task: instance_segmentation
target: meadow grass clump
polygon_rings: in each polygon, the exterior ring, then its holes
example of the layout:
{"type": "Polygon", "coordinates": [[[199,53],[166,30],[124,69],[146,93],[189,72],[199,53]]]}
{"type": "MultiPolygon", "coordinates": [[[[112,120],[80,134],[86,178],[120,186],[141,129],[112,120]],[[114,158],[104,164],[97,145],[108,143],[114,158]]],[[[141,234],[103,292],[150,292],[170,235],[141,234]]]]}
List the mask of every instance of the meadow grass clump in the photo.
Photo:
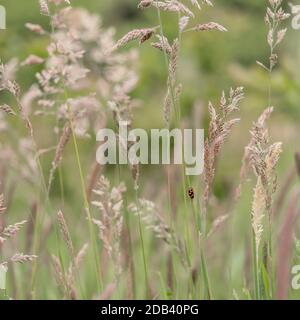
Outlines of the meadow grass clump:
{"type": "MultiPolygon", "coordinates": [[[[294,185],[294,178],[300,171],[300,157],[297,152],[285,182],[281,183],[282,168],[281,157],[285,157],[286,139],[273,132],[273,119],[279,113],[273,105],[276,74],[280,67],[279,50],[287,33],[285,24],[289,17],[283,0],[268,0],[266,16],[268,57],[266,63],[257,61],[261,73],[268,76],[267,90],[260,82],[256,108],[247,107],[253,103],[245,79],[240,86],[229,85],[229,89],[210,88],[208,93],[222,92],[216,104],[214,97],[196,103],[192,114],[189,79],[201,79],[199,85],[207,86],[202,67],[190,69],[190,58],[198,44],[208,38],[216,47],[225,43],[233,30],[225,23],[212,21],[213,3],[207,0],[136,0],[135,13],[149,15],[149,24],[130,27],[125,32],[106,26],[99,15],[72,6],[69,0],[40,0],[36,2],[44,23],[26,22],[24,29],[44,47],[28,53],[19,60],[14,59],[0,64],[0,133],[4,135],[0,145],[0,231],[0,272],[10,275],[6,292],[4,297],[36,299],[221,299],[285,299],[291,296],[289,268],[297,255],[297,228],[299,187],[294,185]],[[195,177],[185,175],[186,165],[167,164],[162,168],[150,168],[133,161],[127,166],[96,163],[96,136],[99,129],[109,127],[118,133],[121,121],[128,123],[128,130],[137,127],[141,118],[150,125],[158,118],[164,129],[184,129],[194,124],[205,129],[203,175],[195,177]],[[150,68],[155,81],[155,67],[164,75],[163,85],[157,84],[149,97],[143,95],[147,90],[140,87],[140,82],[153,81],[139,72],[150,68]],[[260,115],[249,130],[242,124],[249,112],[249,117],[260,115]],[[35,74],[34,79],[23,85],[18,73],[35,74]],[[148,55],[155,62],[145,66],[141,64],[148,55]],[[242,137],[250,132],[250,142],[241,144],[242,137]],[[236,168],[236,161],[244,151],[240,170],[236,168]],[[146,109],[159,100],[160,109],[146,109]],[[263,111],[259,110],[261,100],[268,100],[263,111]],[[23,275],[27,269],[30,280],[26,284],[23,275]],[[27,262],[27,266],[20,271],[16,266],[27,262]],[[231,246],[236,238],[237,249],[235,253],[231,246]],[[8,224],[7,220],[21,222],[8,224]]],[[[115,134],[122,153],[127,154],[136,137],[128,144],[121,135],[115,134]]],[[[206,60],[210,61],[210,52],[201,52],[206,60]]],[[[167,146],[174,150],[169,140],[167,146]]]]}
{"type": "MultiPolygon", "coordinates": [[[[5,297],[9,298],[9,294],[6,292],[6,288],[5,284],[6,280],[6,273],[11,271],[13,269],[13,265],[18,263],[21,264],[28,262],[31,262],[38,257],[35,255],[30,255],[17,252],[10,257],[8,257],[4,262],[1,258],[0,265],[0,271],[2,274],[1,289],[5,291],[5,297]]],[[[2,254],[4,252],[3,248],[7,242],[12,242],[14,237],[17,237],[18,233],[24,226],[28,222],[25,220],[11,225],[4,226],[1,222],[0,233],[0,249],[2,254]]],[[[6,212],[7,208],[5,206],[3,193],[0,196],[0,222],[4,221],[4,216],[6,212]]],[[[17,248],[13,249],[17,251],[17,248]]]]}

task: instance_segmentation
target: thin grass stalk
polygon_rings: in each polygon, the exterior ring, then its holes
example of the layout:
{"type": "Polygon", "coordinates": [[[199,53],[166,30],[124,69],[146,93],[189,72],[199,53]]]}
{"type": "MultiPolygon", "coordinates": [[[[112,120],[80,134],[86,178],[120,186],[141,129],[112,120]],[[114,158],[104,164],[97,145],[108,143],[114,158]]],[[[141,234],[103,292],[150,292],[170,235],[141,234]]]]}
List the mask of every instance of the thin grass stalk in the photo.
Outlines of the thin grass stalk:
{"type": "MultiPolygon", "coordinates": [[[[173,86],[168,84],[168,89],[170,90],[172,103],[175,114],[175,116],[178,125],[180,124],[180,120],[177,109],[176,104],[175,94],[173,86]]],[[[162,37],[164,37],[164,35],[162,19],[160,10],[157,8],[159,24],[160,32],[162,37]]],[[[165,67],[167,71],[167,75],[169,72],[169,59],[164,49],[163,52],[165,60],[165,67]]]]}
{"type": "MultiPolygon", "coordinates": [[[[127,238],[128,244],[128,257],[128,265],[129,270],[130,276],[129,274],[130,282],[130,286],[131,286],[130,290],[132,290],[132,298],[136,300],[136,286],[135,275],[136,275],[134,262],[134,258],[132,244],[132,239],[130,221],[130,216],[127,208],[128,208],[127,194],[125,192],[123,196],[124,198],[124,203],[125,219],[127,235],[128,239],[127,238]]],[[[119,184],[121,183],[122,179],[122,173],[120,164],[118,164],[119,180],[119,184]]]]}
{"type": "Polygon", "coordinates": [[[136,294],[136,280],[135,278],[136,274],[134,261],[134,257],[132,245],[132,239],[130,222],[129,218],[129,214],[127,208],[128,207],[127,198],[125,194],[124,196],[124,200],[125,206],[124,204],[125,216],[126,230],[127,234],[128,252],[128,267],[130,286],[130,290],[132,295],[131,299],[136,299],[137,295],[136,294]]]}
{"type": "MultiPolygon", "coordinates": [[[[171,290],[173,295],[174,295],[174,291],[176,291],[176,283],[174,285],[174,280],[176,276],[175,251],[171,248],[169,254],[168,252],[167,265],[167,276],[169,289],[171,290]]],[[[176,214],[175,209],[172,208],[172,200],[171,179],[171,164],[168,164],[166,169],[167,173],[167,179],[168,201],[168,210],[170,214],[169,223],[172,229],[174,230],[177,228],[175,227],[176,221],[176,214]]],[[[169,140],[168,139],[168,144],[169,144],[169,140]]],[[[167,130],[169,127],[168,125],[167,130]]]]}
{"type": "MultiPolygon", "coordinates": [[[[40,229],[39,229],[43,222],[44,218],[44,211],[39,215],[39,204],[42,205],[42,194],[44,190],[46,196],[45,203],[47,213],[50,213],[51,207],[50,199],[46,183],[45,175],[44,175],[37,146],[36,140],[35,140],[33,128],[29,118],[24,119],[28,125],[29,133],[33,143],[35,150],[37,156],[35,158],[38,168],[40,179],[41,186],[39,199],[39,203],[37,206],[37,210],[36,221],[34,229],[33,253],[33,254],[37,256],[39,249],[39,239],[40,229]]],[[[32,266],[31,285],[31,294],[33,299],[35,298],[35,294],[34,290],[35,282],[37,267],[37,262],[35,259],[32,266]]],[[[17,95],[15,98],[17,102],[19,109],[22,113],[23,107],[20,100],[17,95]]]]}
{"type": "MultiPolygon", "coordinates": [[[[257,62],[261,67],[268,71],[269,80],[268,91],[268,107],[271,107],[272,101],[272,72],[277,64],[278,62],[278,57],[275,50],[277,46],[281,43],[284,38],[286,34],[287,29],[282,29],[280,28],[283,21],[289,18],[290,14],[286,13],[282,8],[282,0],[269,0],[268,3],[267,12],[265,18],[265,22],[268,29],[267,42],[270,49],[269,64],[267,68],[263,63],[257,62]]],[[[272,220],[273,214],[271,205],[269,206],[266,219],[267,227],[268,256],[268,259],[271,263],[273,254],[272,249],[273,248],[272,239],[273,235],[272,228],[272,220]]],[[[271,287],[271,291],[273,292],[273,280],[275,273],[272,262],[271,265],[271,270],[267,270],[271,287]]]]}
{"type": "MultiPolygon", "coordinates": [[[[151,291],[149,283],[148,272],[146,257],[145,250],[143,232],[141,220],[141,216],[139,213],[138,217],[139,229],[139,235],[141,243],[142,251],[142,257],[144,270],[144,274],[146,290],[146,296],[147,298],[151,298],[151,291]]],[[[140,213],[141,211],[140,204],[139,202],[138,189],[136,188],[135,187],[136,204],[139,211],[140,213]]]]}
{"type": "MultiPolygon", "coordinates": [[[[190,177],[185,175],[186,166],[184,163],[182,167],[183,194],[186,211],[184,212],[188,212],[188,206],[186,198],[187,194],[188,186],[192,186],[191,185],[190,177]]],[[[170,87],[172,102],[175,113],[178,127],[180,126],[181,118],[180,109],[181,111],[179,99],[176,101],[174,92],[172,84],[168,87],[170,87]]],[[[185,214],[186,229],[185,233],[187,234],[185,238],[187,242],[186,245],[186,250],[187,254],[188,264],[191,267],[190,251],[191,247],[191,242],[190,237],[189,226],[188,222],[190,218],[185,214]]],[[[203,277],[207,280],[204,282],[206,287],[205,290],[210,293],[210,290],[207,270],[206,265],[206,259],[205,254],[202,249],[201,256],[205,266],[206,267],[202,268],[203,273],[203,277]]],[[[164,37],[163,28],[160,10],[158,9],[159,24],[161,32],[161,36],[164,37]]],[[[178,34],[178,53],[180,49],[182,35],[179,27],[178,34]]],[[[166,64],[168,70],[168,58],[165,50],[163,50],[165,58],[166,64]]],[[[190,205],[190,209],[194,216],[194,206],[192,202],[190,205]]],[[[178,21],[180,21],[181,15],[179,11],[178,16],[178,21]]],[[[199,234],[198,231],[197,229],[197,234],[199,234]]],[[[183,153],[183,150],[180,151],[183,153]]],[[[197,228],[197,223],[196,226],[197,228]]]]}
{"type": "Polygon", "coordinates": [[[260,300],[261,299],[260,294],[260,287],[259,268],[259,261],[256,243],[255,239],[255,235],[253,230],[251,226],[252,232],[252,251],[253,269],[254,284],[255,292],[255,298],[256,300],[260,300]]]}
{"type": "Polygon", "coordinates": [[[80,179],[81,183],[82,195],[84,200],[84,204],[85,208],[88,218],[89,229],[92,246],[95,260],[95,264],[97,284],[99,292],[102,292],[103,288],[103,283],[101,273],[99,258],[98,251],[97,246],[98,248],[97,242],[92,223],[92,216],[90,211],[90,207],[86,191],[85,181],[84,178],[83,171],[80,159],[79,150],[76,137],[74,130],[74,126],[72,120],[70,120],[71,130],[72,128],[72,134],[75,151],[77,163],[79,171],[80,179]]]}
{"type": "Polygon", "coordinates": [[[298,152],[296,152],[295,157],[295,162],[296,172],[299,180],[300,178],[300,153],[298,152]]]}
{"type": "Polygon", "coordinates": [[[203,295],[204,299],[212,300],[213,298],[210,283],[207,267],[205,254],[204,243],[201,238],[202,237],[200,233],[199,234],[199,239],[198,237],[200,251],[200,255],[201,271],[203,282],[204,282],[203,285],[202,290],[203,288],[203,295]]]}
{"type": "MultiPolygon", "coordinates": [[[[58,261],[56,262],[59,262],[59,267],[60,267],[63,279],[63,283],[59,283],[60,286],[61,284],[64,288],[64,290],[67,290],[68,297],[72,300],[72,296],[68,286],[65,289],[65,285],[67,282],[67,277],[63,261],[62,252],[60,242],[59,232],[58,229],[57,224],[55,224],[55,236],[57,252],[58,261]]],[[[57,271],[56,269],[55,271],[57,271]]]]}
{"type": "MultiPolygon", "coordinates": [[[[97,284],[99,292],[102,292],[103,288],[103,283],[100,269],[100,265],[97,247],[97,240],[92,223],[92,219],[85,183],[79,152],[78,146],[73,123],[72,119],[70,119],[70,123],[72,134],[73,141],[76,155],[76,159],[79,171],[83,198],[84,200],[84,204],[88,217],[89,231],[92,244],[93,251],[95,259],[95,264],[97,284]]],[[[55,33],[54,32],[54,27],[52,21],[53,17],[50,13],[50,18],[51,34],[55,33]]],[[[67,102],[68,97],[65,85],[63,83],[65,99],[67,102]]],[[[69,106],[68,107],[69,110],[69,106]]]]}
{"type": "Polygon", "coordinates": [[[58,168],[59,178],[60,189],[61,195],[62,206],[64,209],[65,201],[65,197],[64,184],[63,175],[62,164],[60,164],[58,168]]]}
{"type": "MultiPolygon", "coordinates": [[[[87,214],[89,228],[90,238],[92,245],[93,254],[95,259],[94,261],[95,265],[95,270],[96,274],[97,286],[100,293],[103,289],[103,282],[101,272],[99,257],[98,252],[99,252],[97,242],[97,238],[95,234],[94,229],[92,222],[92,217],[90,209],[90,206],[87,193],[83,171],[81,163],[80,155],[76,136],[72,116],[70,116],[69,121],[71,129],[73,142],[74,146],[77,164],[79,172],[80,180],[81,187],[85,210],[87,214]]],[[[63,84],[64,93],[65,101],[67,102],[69,97],[66,88],[65,84],[63,84]]],[[[71,112],[68,104],[67,109],[69,113],[71,112]]]]}
{"type": "MultiPolygon", "coordinates": [[[[38,212],[38,206],[37,208],[37,212],[35,228],[34,232],[34,236],[33,253],[35,254],[38,252],[40,243],[40,228],[42,225],[45,217],[44,210],[40,218],[40,214],[38,212]]],[[[36,159],[38,166],[42,179],[42,183],[46,196],[45,205],[46,203],[46,211],[48,211],[48,213],[52,210],[51,206],[50,197],[50,191],[47,187],[46,180],[43,171],[40,159],[40,156],[36,150],[37,157],[36,158],[36,159]]],[[[35,285],[37,268],[37,260],[33,261],[33,265],[31,279],[31,292],[33,299],[34,297],[34,291],[33,289],[35,285]]],[[[31,130],[33,141],[36,149],[38,151],[37,147],[33,134],[33,129],[31,126],[31,130]]],[[[54,27],[52,22],[50,23],[51,31],[51,36],[54,32],[54,27]]],[[[50,12],[49,13],[50,20],[51,22],[53,17],[50,12]]],[[[21,107],[21,103],[18,99],[19,106],[21,107]]]]}
{"type": "MultiPolygon", "coordinates": [[[[188,208],[186,198],[187,191],[185,171],[185,166],[182,167],[183,190],[183,194],[185,206],[186,210],[184,210],[185,218],[184,217],[185,223],[185,250],[187,254],[188,264],[191,268],[190,250],[191,246],[190,234],[189,231],[189,227],[188,220],[189,222],[187,211],[188,208]]],[[[168,79],[168,83],[167,87],[171,94],[171,100],[173,108],[175,115],[175,119],[178,127],[180,127],[180,107],[177,103],[175,98],[175,94],[173,86],[168,79]]],[[[158,18],[161,37],[164,38],[163,24],[162,21],[161,13],[159,8],[157,8],[158,18]]],[[[167,74],[169,74],[169,59],[165,50],[163,50],[164,57],[167,74]]],[[[181,33],[179,29],[179,38],[181,38],[181,33]]],[[[180,47],[180,42],[178,45],[178,51],[180,47]]],[[[170,123],[168,123],[168,128],[170,128],[170,123]]],[[[183,152],[183,150],[180,151],[183,152]]]]}
{"type": "MultiPolygon", "coordinates": [[[[135,268],[133,255],[132,240],[131,231],[130,220],[130,216],[128,212],[128,202],[127,195],[125,192],[123,196],[125,205],[124,207],[126,228],[128,238],[129,250],[128,268],[130,273],[129,278],[131,289],[130,287],[129,291],[131,290],[132,291],[133,299],[136,299],[136,284],[135,277],[136,273],[135,268]]],[[[123,179],[122,178],[122,173],[121,166],[118,162],[117,166],[118,172],[118,179],[119,185],[123,179]]],[[[138,189],[135,184],[134,188],[137,201],[137,206],[139,205],[138,196],[138,189]]],[[[147,281],[145,280],[147,285],[147,293],[148,291],[148,277],[147,272],[144,266],[145,273],[145,279],[147,278],[147,281]]],[[[143,237],[141,231],[141,226],[139,226],[139,232],[141,240],[143,240],[143,239],[143,237]]],[[[143,261],[145,267],[145,265],[146,261],[144,252],[144,248],[143,251],[143,261]]],[[[117,126],[115,126],[115,130],[117,131],[118,130],[117,126]]],[[[143,245],[145,243],[142,241],[143,245]]],[[[99,168],[100,172],[101,168],[99,168]]],[[[140,220],[139,223],[141,223],[140,220]]]]}
{"type": "MultiPolygon", "coordinates": [[[[35,224],[34,231],[33,250],[32,250],[34,255],[38,255],[39,249],[40,251],[41,239],[41,232],[45,216],[45,212],[49,213],[52,207],[51,204],[49,195],[47,192],[45,203],[45,210],[42,210],[39,208],[39,204],[37,204],[37,211],[35,224]]],[[[36,280],[37,274],[38,265],[36,260],[34,260],[33,263],[31,277],[31,283],[30,288],[31,286],[31,292],[32,300],[36,298],[34,289],[36,284],[36,280]]],[[[40,189],[40,197],[41,199],[41,194],[42,192],[40,189]]]]}

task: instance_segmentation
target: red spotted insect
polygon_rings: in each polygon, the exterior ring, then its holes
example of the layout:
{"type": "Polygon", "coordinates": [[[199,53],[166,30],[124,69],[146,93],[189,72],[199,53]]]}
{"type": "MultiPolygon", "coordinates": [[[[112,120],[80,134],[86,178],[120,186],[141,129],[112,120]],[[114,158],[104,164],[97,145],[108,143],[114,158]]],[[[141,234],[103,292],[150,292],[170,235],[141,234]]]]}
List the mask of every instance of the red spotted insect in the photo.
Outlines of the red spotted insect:
{"type": "Polygon", "coordinates": [[[191,186],[191,188],[189,188],[188,193],[189,198],[192,200],[196,197],[195,196],[194,190],[191,186]]]}

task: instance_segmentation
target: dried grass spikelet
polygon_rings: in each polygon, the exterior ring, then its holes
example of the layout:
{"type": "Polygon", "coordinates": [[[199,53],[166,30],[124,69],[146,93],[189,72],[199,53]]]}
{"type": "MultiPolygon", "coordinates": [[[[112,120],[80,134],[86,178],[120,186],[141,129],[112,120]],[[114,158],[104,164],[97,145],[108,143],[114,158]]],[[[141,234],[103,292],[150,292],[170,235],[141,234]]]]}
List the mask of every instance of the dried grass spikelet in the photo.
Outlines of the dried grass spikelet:
{"type": "Polygon", "coordinates": [[[10,225],[4,228],[0,233],[0,244],[2,244],[10,238],[16,235],[20,230],[27,222],[25,219],[24,221],[10,225]]]}
{"type": "MultiPolygon", "coordinates": [[[[120,122],[127,123],[127,127],[128,129],[132,127],[133,111],[134,106],[133,102],[129,96],[122,94],[113,98],[115,99],[109,102],[109,107],[113,114],[113,118],[117,127],[119,127],[120,122]]],[[[131,172],[132,177],[134,181],[134,189],[138,191],[139,185],[139,164],[136,164],[135,159],[129,159],[129,168],[131,172]]],[[[124,152],[126,155],[134,142],[130,143],[125,142],[121,136],[117,134],[117,138],[119,143],[121,147],[121,152],[124,152]]]]}
{"type": "Polygon", "coordinates": [[[77,292],[75,284],[75,281],[76,269],[79,274],[79,267],[85,256],[88,248],[88,244],[84,244],[72,261],[70,262],[66,277],[67,286],[68,286],[71,298],[71,299],[76,300],[77,298],[77,292]]]}
{"type": "Polygon", "coordinates": [[[166,126],[169,127],[171,115],[171,113],[172,99],[170,89],[168,88],[166,96],[164,101],[163,108],[163,116],[166,126]]]}
{"type": "Polygon", "coordinates": [[[90,201],[92,194],[101,172],[103,168],[103,166],[101,165],[95,160],[90,170],[87,186],[86,191],[87,189],[87,194],[88,200],[90,203],[90,201]]]}
{"type": "MultiPolygon", "coordinates": [[[[208,6],[211,6],[212,8],[213,4],[210,0],[200,0],[202,3],[208,6]]],[[[190,0],[193,5],[199,7],[200,10],[200,6],[198,0],[190,0]]]]}
{"type": "Polygon", "coordinates": [[[3,194],[0,194],[0,215],[5,213],[6,209],[4,202],[4,198],[3,194]]]}
{"type": "MultiPolygon", "coordinates": [[[[9,239],[17,234],[27,221],[23,221],[3,228],[0,232],[0,247],[9,239]]],[[[14,263],[21,263],[30,262],[36,258],[38,257],[34,255],[25,255],[21,253],[16,253],[11,259],[10,257],[10,261],[14,263]]],[[[0,195],[0,214],[2,214],[7,210],[4,206],[4,200],[3,195],[0,195]]],[[[8,266],[7,265],[9,264],[6,262],[2,262],[0,265],[8,266]]]]}
{"type": "Polygon", "coordinates": [[[159,1],[154,1],[150,4],[154,7],[160,10],[165,11],[180,13],[194,18],[194,13],[186,6],[182,3],[176,0],[166,0],[165,2],[159,1]]]}
{"type": "Polygon", "coordinates": [[[50,12],[48,4],[48,1],[46,0],[39,0],[40,9],[40,13],[41,15],[50,16],[50,12]]]}
{"type": "Polygon", "coordinates": [[[5,90],[11,93],[14,97],[17,103],[19,114],[25,124],[27,129],[29,130],[30,136],[32,139],[33,137],[33,128],[30,120],[28,116],[25,112],[20,100],[20,94],[21,90],[20,85],[16,82],[15,77],[16,70],[18,65],[18,62],[13,60],[7,64],[3,64],[0,60],[0,92],[5,90]]]}
{"type": "Polygon", "coordinates": [[[252,207],[252,225],[255,237],[256,249],[256,259],[258,262],[258,252],[261,238],[263,231],[263,223],[262,223],[265,212],[267,212],[269,220],[270,221],[272,210],[272,196],[275,191],[277,186],[275,169],[282,151],[282,143],[278,142],[270,145],[269,140],[269,134],[266,122],[273,110],[273,108],[267,108],[253,125],[251,132],[252,139],[246,149],[246,154],[244,157],[252,167],[257,178],[257,182],[254,191],[254,197],[252,207]]]}
{"type": "Polygon", "coordinates": [[[276,181],[276,177],[274,177],[274,171],[277,164],[279,160],[280,155],[282,151],[282,142],[278,142],[271,145],[265,159],[266,167],[266,176],[268,177],[269,183],[271,183],[272,184],[271,189],[272,193],[275,193],[277,186],[276,181]]]}
{"type": "Polygon", "coordinates": [[[28,115],[31,113],[34,101],[39,98],[41,97],[41,92],[37,85],[36,84],[32,84],[29,89],[22,95],[21,99],[21,103],[23,107],[25,114],[28,115]]]}
{"type": "MultiPolygon", "coordinates": [[[[147,0],[143,0],[139,3],[138,8],[141,9],[145,9],[150,7],[151,5],[155,7],[165,11],[177,12],[181,12],[188,13],[191,17],[193,13],[184,5],[179,1],[175,1],[169,0],[162,2],[163,1],[147,0]]],[[[201,9],[201,7],[198,0],[190,0],[191,5],[195,6],[199,9],[201,9]]],[[[211,6],[213,6],[212,2],[208,0],[201,0],[202,3],[211,6]]]]}
{"type": "Polygon", "coordinates": [[[168,127],[168,125],[170,122],[171,107],[172,103],[172,99],[171,94],[169,88],[168,90],[165,99],[164,103],[163,112],[165,123],[166,123],[168,127]]]}
{"type": "Polygon", "coordinates": [[[177,38],[175,38],[171,47],[168,43],[168,47],[169,63],[168,70],[167,93],[165,99],[163,107],[163,113],[165,122],[167,127],[169,126],[170,119],[171,115],[171,105],[176,103],[178,100],[182,89],[181,85],[176,86],[176,76],[178,66],[178,62],[179,42],[177,38]]]}
{"type": "Polygon", "coordinates": [[[59,142],[56,149],[55,156],[53,163],[53,167],[57,168],[62,159],[63,152],[66,146],[70,139],[72,133],[72,129],[71,128],[70,123],[66,123],[63,129],[63,132],[59,140],[59,142]]]}
{"type": "Polygon", "coordinates": [[[138,4],[138,8],[140,9],[144,9],[150,7],[153,1],[154,0],[143,0],[138,4]]]}
{"type": "Polygon", "coordinates": [[[185,31],[210,31],[214,30],[222,32],[227,32],[228,30],[223,26],[218,23],[212,22],[208,22],[210,23],[200,24],[199,24],[185,31]]]}
{"type": "MultiPolygon", "coordinates": [[[[108,102],[108,105],[113,114],[113,119],[117,128],[119,127],[120,122],[127,122],[129,129],[132,125],[133,115],[133,111],[134,105],[132,100],[129,96],[124,94],[119,94],[121,95],[115,96],[113,100],[108,102]]],[[[122,140],[121,143],[122,145],[122,140]]]]}
{"type": "Polygon", "coordinates": [[[265,22],[267,26],[268,30],[267,37],[267,42],[270,49],[269,63],[268,67],[257,60],[257,64],[265,69],[269,72],[272,72],[274,68],[278,62],[278,56],[275,51],[278,45],[282,42],[285,37],[287,30],[286,28],[281,28],[282,23],[290,17],[290,14],[285,12],[281,5],[282,5],[282,1],[269,0],[269,7],[267,7],[267,11],[265,17],[265,22]]]}
{"type": "Polygon", "coordinates": [[[37,24],[30,23],[26,23],[25,26],[27,29],[37,34],[42,35],[46,34],[46,32],[43,28],[43,27],[37,24]]]}
{"type": "Polygon", "coordinates": [[[173,43],[171,49],[170,59],[169,66],[169,78],[168,82],[173,86],[175,85],[177,68],[178,66],[178,60],[179,42],[177,38],[173,41],[173,43]]]}
{"type": "Polygon", "coordinates": [[[278,142],[270,145],[269,140],[269,134],[268,129],[266,125],[266,120],[270,115],[274,108],[267,108],[259,118],[258,122],[254,123],[253,127],[251,131],[252,138],[247,148],[247,155],[249,163],[252,167],[256,176],[260,178],[264,188],[266,197],[265,199],[266,203],[266,208],[271,216],[272,195],[276,190],[277,185],[276,181],[276,177],[275,168],[278,162],[280,155],[282,151],[282,143],[278,142]]]}
{"type": "Polygon", "coordinates": [[[214,220],[211,228],[209,232],[208,233],[207,237],[209,237],[211,236],[228,220],[229,216],[228,214],[224,215],[223,215],[219,217],[214,220]]]}
{"type": "Polygon", "coordinates": [[[38,257],[35,255],[26,255],[22,253],[18,253],[14,255],[11,259],[11,261],[16,263],[20,263],[22,264],[27,262],[31,262],[38,257]]]}
{"type": "Polygon", "coordinates": [[[180,18],[179,21],[179,31],[182,33],[186,28],[189,22],[190,18],[189,16],[184,16],[180,18]]]}
{"type": "Polygon", "coordinates": [[[259,246],[260,244],[263,231],[263,224],[264,214],[266,207],[266,197],[265,190],[262,184],[261,178],[259,176],[257,182],[255,189],[254,190],[254,196],[253,200],[251,214],[252,212],[252,226],[254,233],[255,237],[256,251],[256,259],[258,263],[259,250],[259,246]]]}
{"type": "Polygon", "coordinates": [[[161,239],[168,245],[176,250],[182,263],[184,267],[187,267],[187,262],[185,254],[179,239],[172,228],[168,226],[162,217],[159,213],[154,203],[148,200],[144,199],[139,199],[137,204],[132,202],[128,207],[129,212],[133,213],[134,215],[138,216],[145,225],[147,229],[152,230],[156,238],[161,239]]]}
{"type": "Polygon", "coordinates": [[[48,48],[48,55],[43,70],[37,74],[38,83],[41,95],[37,101],[42,110],[38,110],[39,114],[52,115],[56,113],[59,121],[67,113],[62,111],[64,104],[57,96],[63,96],[63,88],[64,86],[71,95],[77,98],[67,99],[70,105],[71,101],[77,100],[76,108],[86,109],[83,116],[76,120],[76,135],[81,135],[84,130],[91,129],[97,129],[97,120],[100,116],[99,109],[103,102],[111,99],[122,91],[124,94],[128,94],[136,86],[137,80],[136,68],[137,54],[137,50],[131,50],[123,53],[117,52],[110,52],[115,43],[114,36],[115,32],[114,28],[103,29],[101,18],[96,14],[90,13],[84,9],[76,9],[61,12],[61,10],[57,11],[58,18],[55,18],[55,30],[49,35],[51,42],[48,48]],[[88,92],[90,90],[94,90],[101,95],[100,99],[92,98],[96,102],[93,107],[87,107],[79,96],[84,92],[88,92]],[[84,54],[88,52],[91,54],[84,54]]]}
{"type": "Polygon", "coordinates": [[[57,6],[62,5],[64,3],[68,5],[72,4],[71,3],[70,0],[47,0],[51,3],[53,3],[57,6]]]}
{"type": "Polygon", "coordinates": [[[41,64],[44,62],[44,59],[38,56],[34,55],[29,55],[21,64],[21,66],[27,66],[41,64]]]}
{"type": "Polygon", "coordinates": [[[140,168],[139,164],[130,164],[130,169],[134,184],[134,190],[136,190],[136,192],[139,188],[139,182],[140,172],[140,168]]]}
{"type": "Polygon", "coordinates": [[[53,255],[52,254],[52,259],[54,271],[54,274],[57,284],[65,298],[66,299],[70,296],[71,300],[75,300],[77,299],[77,295],[76,288],[75,289],[73,274],[70,277],[70,274],[65,275],[63,270],[64,270],[60,260],[57,256],[53,255]]]}
{"type": "Polygon", "coordinates": [[[155,28],[140,29],[136,29],[129,32],[119,40],[117,42],[112,49],[112,51],[118,50],[120,48],[133,41],[138,39],[140,44],[141,44],[150,39],[153,35],[158,27],[153,27],[155,28]]]}
{"type": "Polygon", "coordinates": [[[246,179],[248,175],[251,168],[251,150],[259,140],[260,143],[267,143],[269,140],[269,136],[268,131],[266,125],[267,120],[269,119],[274,109],[273,107],[269,107],[263,111],[258,120],[254,123],[251,131],[252,133],[251,138],[249,144],[245,148],[245,149],[242,161],[242,165],[240,171],[240,183],[235,193],[236,193],[235,198],[238,199],[241,195],[242,186],[246,179]]]}
{"type": "Polygon", "coordinates": [[[57,217],[60,231],[67,247],[69,252],[70,257],[73,258],[74,256],[74,248],[72,240],[70,234],[69,229],[66,222],[65,218],[61,210],[57,213],[57,217]]]}
{"type": "Polygon", "coordinates": [[[201,9],[200,5],[198,1],[199,0],[190,0],[190,1],[192,5],[198,7],[196,8],[201,9]]]}
{"type": "Polygon", "coordinates": [[[156,36],[158,40],[159,41],[151,43],[151,46],[155,48],[160,50],[160,51],[164,52],[168,55],[171,55],[172,49],[167,38],[163,36],[159,35],[156,35],[156,36]]]}
{"type": "Polygon", "coordinates": [[[213,6],[213,3],[209,0],[202,0],[203,3],[209,6],[213,6]]]}
{"type": "Polygon", "coordinates": [[[178,101],[180,96],[182,93],[182,84],[178,84],[175,88],[175,100],[178,101]]]}
{"type": "Polygon", "coordinates": [[[16,112],[12,109],[13,108],[6,104],[3,105],[0,105],[0,110],[4,111],[5,113],[9,115],[16,116],[16,112]]]}
{"type": "Polygon", "coordinates": [[[83,260],[86,255],[88,248],[88,243],[87,243],[83,245],[81,249],[80,249],[75,257],[74,261],[76,266],[78,267],[83,260]]]}
{"type": "Polygon", "coordinates": [[[211,103],[209,103],[210,123],[209,125],[208,136],[205,142],[204,151],[205,162],[204,175],[204,182],[205,184],[203,198],[203,206],[204,214],[206,214],[208,204],[215,175],[215,169],[217,158],[223,145],[231,131],[232,127],[239,122],[239,118],[229,119],[229,118],[233,113],[239,110],[239,106],[241,101],[244,97],[243,87],[239,87],[231,90],[227,99],[223,91],[220,101],[219,113],[211,103]]]}
{"type": "Polygon", "coordinates": [[[63,269],[61,265],[60,261],[58,257],[54,255],[52,255],[51,258],[52,258],[52,262],[54,270],[54,275],[58,286],[59,286],[63,293],[64,293],[65,289],[65,278],[63,273],[63,269]]]}
{"type": "Polygon", "coordinates": [[[5,64],[0,61],[0,91],[4,91],[5,90],[9,92],[16,98],[18,98],[20,94],[20,87],[18,83],[16,82],[15,78],[18,65],[18,60],[12,59],[10,61],[5,64]]]}
{"type": "Polygon", "coordinates": [[[63,130],[62,134],[60,138],[56,148],[55,155],[49,175],[48,189],[50,190],[54,177],[55,172],[62,160],[63,152],[66,146],[70,140],[72,134],[72,130],[71,126],[69,122],[67,122],[64,127],[63,130]]]}
{"type": "Polygon", "coordinates": [[[64,269],[59,258],[52,254],[52,258],[54,270],[54,274],[58,285],[65,297],[69,297],[73,300],[77,300],[77,292],[75,284],[75,272],[79,267],[85,256],[88,248],[88,244],[84,244],[75,257],[73,257],[66,272],[64,272],[64,269]]]}
{"type": "Polygon", "coordinates": [[[137,206],[134,202],[128,206],[128,210],[137,216],[140,216],[142,220],[145,224],[147,228],[153,230],[157,238],[161,239],[168,244],[172,244],[172,232],[170,228],[166,224],[163,219],[157,211],[155,204],[152,202],[144,199],[140,199],[137,206]]]}
{"type": "Polygon", "coordinates": [[[91,203],[100,210],[101,215],[101,219],[93,219],[93,223],[98,227],[99,232],[99,236],[103,243],[105,250],[114,263],[115,271],[115,278],[118,283],[122,271],[122,259],[120,250],[121,236],[123,228],[123,217],[122,213],[123,207],[123,194],[126,190],[125,186],[122,182],[119,186],[111,188],[110,183],[104,176],[101,176],[96,189],[95,188],[94,193],[97,197],[97,199],[91,203]]]}

